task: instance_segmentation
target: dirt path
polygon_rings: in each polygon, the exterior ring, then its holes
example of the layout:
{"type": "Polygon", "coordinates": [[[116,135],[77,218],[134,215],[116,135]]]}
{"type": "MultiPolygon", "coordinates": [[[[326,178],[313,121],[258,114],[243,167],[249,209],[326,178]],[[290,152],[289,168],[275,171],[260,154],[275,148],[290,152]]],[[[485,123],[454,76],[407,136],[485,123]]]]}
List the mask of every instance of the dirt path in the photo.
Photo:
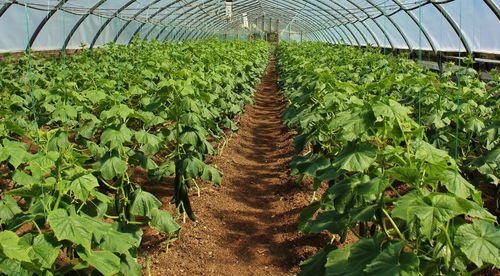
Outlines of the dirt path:
{"type": "MultiPolygon", "coordinates": [[[[166,251],[166,246],[150,241],[146,241],[145,250],[150,259],[150,271],[154,275],[292,275],[298,271],[298,263],[317,250],[318,238],[306,237],[296,232],[296,223],[299,212],[308,202],[309,193],[302,190],[290,177],[289,163],[294,153],[292,142],[294,134],[283,125],[280,118],[286,102],[278,93],[277,81],[278,77],[275,66],[275,61],[271,60],[266,74],[255,95],[255,104],[247,107],[245,113],[241,118],[238,133],[234,135],[225,148],[222,155],[213,162],[224,174],[222,187],[207,186],[203,189],[200,197],[192,196],[192,203],[199,220],[194,223],[190,222],[182,225],[181,240],[176,242],[166,251]]],[[[165,203],[170,199],[170,195],[160,196],[165,203]]]]}

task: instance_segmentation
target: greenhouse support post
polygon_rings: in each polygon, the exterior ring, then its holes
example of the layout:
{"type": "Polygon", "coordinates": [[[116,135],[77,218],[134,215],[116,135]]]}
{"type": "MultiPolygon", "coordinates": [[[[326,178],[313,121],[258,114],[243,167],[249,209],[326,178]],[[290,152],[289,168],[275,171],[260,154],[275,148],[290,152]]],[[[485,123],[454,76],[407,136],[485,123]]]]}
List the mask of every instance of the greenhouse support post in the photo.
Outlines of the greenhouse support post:
{"type": "Polygon", "coordinates": [[[265,17],[263,14],[262,19],[262,29],[261,27],[262,32],[265,32],[265,17]]]}
{"type": "Polygon", "coordinates": [[[443,66],[442,57],[442,53],[440,50],[438,53],[438,61],[439,75],[442,75],[443,73],[443,66]]]}

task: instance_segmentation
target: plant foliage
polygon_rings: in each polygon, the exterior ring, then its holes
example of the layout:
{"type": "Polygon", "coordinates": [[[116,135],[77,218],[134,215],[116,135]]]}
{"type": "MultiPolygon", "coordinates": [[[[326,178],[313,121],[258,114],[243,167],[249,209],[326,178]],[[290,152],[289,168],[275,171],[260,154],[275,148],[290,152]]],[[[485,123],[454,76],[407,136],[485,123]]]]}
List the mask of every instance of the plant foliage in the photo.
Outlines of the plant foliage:
{"type": "Polygon", "coordinates": [[[299,132],[294,144],[299,154],[292,163],[292,172],[298,175],[313,177],[316,189],[325,184],[327,191],[301,213],[298,230],[307,233],[318,233],[325,230],[340,237],[342,243],[350,232],[357,236],[358,241],[340,249],[332,243],[302,264],[302,275],[451,275],[481,270],[487,267],[499,267],[500,231],[496,218],[484,206],[483,196],[479,189],[479,185],[497,186],[500,178],[499,153],[500,139],[498,128],[500,121],[499,78],[493,71],[493,81],[487,84],[480,80],[475,70],[465,67],[457,71],[449,70],[440,77],[403,56],[383,55],[376,50],[313,43],[279,45],[280,84],[290,102],[284,115],[285,122],[299,132]]]}
{"type": "Polygon", "coordinates": [[[220,140],[226,129],[237,130],[232,120],[249,103],[255,86],[267,64],[268,48],[266,42],[221,42],[214,40],[174,43],[147,42],[136,40],[129,46],[111,45],[92,51],[86,50],[76,55],[54,59],[27,55],[17,60],[9,59],[0,62],[0,171],[0,273],[8,275],[58,275],[80,270],[85,273],[98,272],[105,275],[141,275],[141,268],[136,261],[137,251],[141,241],[143,227],[149,226],[171,237],[176,237],[180,227],[175,218],[162,208],[162,204],[156,196],[142,189],[140,179],[148,178],[160,180],[170,176],[175,176],[175,194],[172,201],[180,211],[195,219],[189,200],[188,191],[193,180],[198,178],[220,184],[222,175],[217,169],[205,163],[205,156],[216,153],[211,142],[220,140]]]}

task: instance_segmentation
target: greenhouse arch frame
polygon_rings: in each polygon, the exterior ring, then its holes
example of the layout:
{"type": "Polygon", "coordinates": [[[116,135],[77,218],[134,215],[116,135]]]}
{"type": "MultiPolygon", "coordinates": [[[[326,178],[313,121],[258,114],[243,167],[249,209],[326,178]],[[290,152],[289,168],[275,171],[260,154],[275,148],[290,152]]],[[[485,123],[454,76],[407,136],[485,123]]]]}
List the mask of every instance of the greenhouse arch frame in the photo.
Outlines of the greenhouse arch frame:
{"type": "Polygon", "coordinates": [[[338,1],[314,0],[289,1],[249,0],[233,0],[233,12],[231,20],[224,13],[224,0],[90,0],[86,1],[68,0],[2,0],[0,6],[0,52],[17,52],[30,49],[37,50],[79,49],[84,45],[91,48],[113,42],[128,45],[136,35],[145,39],[172,40],[201,39],[213,36],[231,35],[246,37],[255,32],[275,32],[292,39],[292,34],[299,34],[304,40],[365,46],[369,45],[385,48],[439,52],[457,52],[499,54],[500,36],[499,28],[500,16],[499,8],[500,0],[342,0],[338,1]],[[245,13],[251,28],[242,28],[241,20],[245,13]]]}

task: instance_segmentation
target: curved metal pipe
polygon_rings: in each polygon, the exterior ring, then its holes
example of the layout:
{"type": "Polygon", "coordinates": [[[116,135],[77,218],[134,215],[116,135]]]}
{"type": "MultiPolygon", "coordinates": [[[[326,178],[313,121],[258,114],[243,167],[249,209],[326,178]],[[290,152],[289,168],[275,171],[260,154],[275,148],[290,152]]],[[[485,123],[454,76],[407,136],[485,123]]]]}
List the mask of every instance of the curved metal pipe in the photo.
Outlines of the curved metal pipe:
{"type": "MultiPolygon", "coordinates": [[[[328,16],[328,15],[335,18],[340,24],[342,21],[331,13],[329,12],[325,12],[322,7],[319,6],[314,4],[315,3],[310,2],[307,0],[302,0],[309,5],[311,5],[321,10],[328,16]]],[[[359,46],[360,44],[357,38],[351,30],[348,30],[348,31],[356,41],[356,42],[359,46]]],[[[352,42],[348,35],[341,28],[341,30],[344,34],[349,40],[352,44],[352,42]]],[[[324,3],[320,0],[316,0],[319,2],[324,5],[324,3]]],[[[344,17],[345,20],[345,16],[341,16],[344,17]]]]}
{"type": "Polygon", "coordinates": [[[34,43],[39,34],[45,25],[50,19],[68,0],[61,0],[55,7],[48,12],[48,13],[38,25],[35,30],[33,34],[31,36],[27,46],[26,50],[29,50],[34,43]]]}
{"type": "MultiPolygon", "coordinates": [[[[387,15],[384,10],[380,9],[381,8],[377,5],[373,4],[371,0],[366,0],[367,4],[368,3],[377,9],[381,14],[385,16],[385,19],[388,19],[391,23],[396,29],[402,37],[405,42],[407,46],[410,51],[413,51],[411,44],[410,44],[408,39],[404,32],[400,29],[399,25],[394,22],[390,16],[391,15],[387,15]]],[[[394,45],[393,48],[394,50],[394,45]]]]}
{"type": "MultiPolygon", "coordinates": [[[[221,26],[220,30],[221,29],[225,28],[228,24],[224,24],[224,22],[215,22],[215,24],[210,25],[214,28],[210,29],[212,30],[220,26],[221,26]]],[[[290,6],[286,6],[286,5],[280,2],[281,3],[277,3],[278,6],[279,4],[281,8],[290,8],[290,6]]],[[[306,17],[311,18],[311,22],[309,21],[303,21],[305,22],[309,22],[311,23],[315,21],[312,15],[311,16],[307,15],[304,16],[308,16],[306,17]]],[[[261,7],[257,8],[256,8],[249,11],[247,9],[245,12],[251,13],[252,11],[262,9],[261,7]]],[[[297,8],[299,6],[293,6],[293,8],[297,8]]],[[[282,22],[286,21],[287,20],[282,20],[282,22]]],[[[214,21],[213,19],[212,21],[214,21]]],[[[206,23],[205,21],[204,23],[206,23]]],[[[319,24],[318,26],[320,26],[319,24]]],[[[313,29],[315,29],[314,27],[313,29]]]]}
{"type": "Polygon", "coordinates": [[[102,25],[101,26],[98,31],[95,35],[93,39],[89,48],[92,50],[98,38],[103,31],[110,22],[119,14],[129,6],[138,0],[129,0],[129,1],[116,11],[115,11],[111,17],[107,19],[105,23],[102,25]]]}
{"type": "MultiPolygon", "coordinates": [[[[392,49],[393,48],[394,50],[394,44],[391,39],[389,35],[386,32],[375,19],[374,19],[361,7],[357,4],[355,3],[351,0],[345,0],[362,12],[368,17],[362,20],[363,21],[364,21],[369,18],[369,19],[373,19],[372,20],[380,30],[387,39],[392,49]]],[[[378,44],[380,48],[380,40],[378,43],[378,44]]],[[[370,29],[367,25],[367,29],[369,29],[370,31],[370,29]]],[[[375,39],[375,36],[374,37],[375,39]]]]}
{"type": "Polygon", "coordinates": [[[414,15],[414,14],[409,11],[406,9],[404,7],[399,0],[391,0],[395,3],[400,7],[400,9],[404,11],[412,20],[417,26],[424,35],[426,39],[431,47],[434,53],[437,53],[437,49],[434,42],[430,36],[427,30],[419,21],[414,15]]]}
{"type": "MultiPolygon", "coordinates": [[[[190,25],[192,21],[199,19],[203,17],[206,17],[206,12],[201,9],[194,13],[190,14],[181,20],[180,24],[187,22],[186,26],[187,25],[190,25]],[[195,16],[194,17],[194,18],[191,17],[195,16]]],[[[212,12],[220,8],[215,5],[214,4],[213,8],[208,10],[208,12],[212,12]]],[[[177,31],[172,39],[173,41],[176,37],[180,32],[181,31],[177,31]]],[[[173,30],[172,28],[166,35],[166,37],[169,37],[173,30]]],[[[204,5],[209,4],[207,3],[213,2],[209,0],[204,3],[204,5]]],[[[245,7],[252,5],[254,4],[252,3],[248,3],[245,7]]],[[[198,26],[197,24],[196,26],[191,26],[196,29],[198,26]]],[[[182,30],[183,34],[187,31],[186,30],[182,30]]]]}
{"type": "MultiPolygon", "coordinates": [[[[467,53],[471,54],[472,52],[470,45],[461,31],[459,26],[456,23],[441,5],[432,1],[431,0],[432,5],[442,14],[447,21],[452,27],[456,34],[457,34],[467,53]]],[[[460,48],[456,50],[460,51],[460,48]]]]}
{"type": "Polygon", "coordinates": [[[162,0],[156,0],[146,5],[136,13],[132,16],[131,20],[128,20],[120,29],[115,36],[113,40],[113,41],[115,44],[119,37],[129,24],[134,20],[142,13],[153,5],[157,3],[162,0]]]}
{"type": "MultiPolygon", "coordinates": [[[[179,0],[172,2],[159,9],[156,12],[149,16],[146,21],[140,24],[138,28],[134,31],[130,39],[129,40],[128,44],[130,44],[133,39],[142,29],[147,23],[146,22],[149,21],[168,8],[175,4],[179,2],[179,0]]],[[[168,13],[160,19],[160,22],[170,15],[172,13],[168,13]]],[[[151,29],[150,29],[144,38],[146,40],[153,28],[151,29]]]]}
{"type": "MultiPolygon", "coordinates": [[[[496,16],[498,20],[499,19],[500,21],[500,13],[498,8],[492,0],[484,0],[485,4],[489,7],[496,16]]],[[[1,13],[0,15],[1,17],[1,13]]]]}
{"type": "MultiPolygon", "coordinates": [[[[214,18],[208,21],[204,21],[199,24],[195,25],[195,27],[197,27],[202,24],[207,24],[207,22],[210,24],[209,29],[209,31],[213,31],[218,28],[221,29],[225,29],[223,28],[229,24],[225,24],[222,20],[216,21],[220,18],[214,18]]],[[[254,11],[255,11],[263,9],[259,6],[255,6],[250,9],[244,10],[249,14],[250,14],[254,11]]],[[[285,14],[282,14],[283,17],[280,17],[280,19],[285,19],[285,14]]],[[[243,7],[239,6],[241,7],[236,7],[239,9],[237,10],[242,10],[243,7]]],[[[304,22],[307,25],[305,26],[309,25],[308,23],[304,22]]],[[[281,20],[283,22],[287,20],[281,20]]],[[[248,7],[249,6],[245,6],[244,8],[248,7]]],[[[249,20],[254,20],[253,18],[249,20]]],[[[284,7],[286,6],[281,6],[284,7]]]]}
{"type": "MultiPolygon", "coordinates": [[[[183,16],[183,14],[179,14],[170,21],[173,22],[177,20],[183,16]]],[[[190,14],[179,22],[182,24],[188,18],[192,16],[192,14],[190,14]]],[[[195,6],[193,7],[192,7],[188,10],[187,11],[188,13],[192,11],[198,7],[195,6]]],[[[167,36],[169,36],[173,30],[172,28],[167,34],[167,36]]],[[[203,4],[207,4],[213,1],[211,0],[207,1],[203,4]]],[[[159,36],[155,37],[158,39],[159,36]]],[[[157,35],[160,35],[161,31],[160,33],[157,35]]]]}
{"type": "Polygon", "coordinates": [[[4,4],[0,10],[0,18],[14,3],[15,5],[16,1],[12,1],[14,2],[6,3],[4,4]]]}
{"type": "Polygon", "coordinates": [[[95,4],[89,11],[89,12],[80,17],[80,18],[75,24],[66,38],[63,44],[62,49],[64,51],[66,50],[67,46],[69,43],[74,34],[79,27],[88,16],[100,6],[106,2],[108,0],[101,0],[95,4]]]}
{"type": "MultiPolygon", "coordinates": [[[[212,22],[210,23],[214,22],[214,24],[211,24],[210,27],[214,27],[212,30],[220,26],[219,30],[222,30],[227,28],[231,25],[227,24],[224,24],[224,22],[214,21],[218,19],[214,19],[210,21],[212,22]]],[[[249,10],[244,10],[249,14],[250,14],[254,11],[263,9],[262,5],[259,5],[255,3],[255,1],[251,3],[255,5],[249,10]]],[[[283,20],[280,20],[283,22],[287,20],[287,15],[288,14],[279,12],[279,13],[272,11],[274,12],[270,12],[274,15],[279,14],[279,18],[283,20]]],[[[281,3],[278,3],[279,6],[280,4],[280,8],[288,8],[281,3]]],[[[238,9],[242,10],[242,6],[238,6],[238,9]]],[[[252,21],[258,17],[249,19],[252,21]]],[[[309,26],[309,23],[305,23],[306,26],[309,26]]],[[[204,24],[207,21],[203,21],[204,24]]],[[[298,6],[293,6],[296,7],[298,6]]]]}
{"type": "MultiPolygon", "coordinates": [[[[358,32],[361,36],[365,42],[366,45],[369,45],[369,43],[366,37],[362,31],[355,25],[356,24],[350,23],[358,32]]],[[[334,3],[337,7],[341,8],[352,16],[358,20],[360,19],[353,13],[347,9],[343,6],[339,5],[338,3],[332,2],[333,5],[334,3]]],[[[347,18],[347,17],[344,18],[349,21],[347,18]]],[[[347,27],[348,24],[344,25],[347,27]]],[[[322,1],[320,1],[318,2],[322,3],[322,1]]],[[[376,43],[379,43],[376,41],[375,39],[376,43]]],[[[360,24],[364,25],[363,23],[360,24]]]]}

